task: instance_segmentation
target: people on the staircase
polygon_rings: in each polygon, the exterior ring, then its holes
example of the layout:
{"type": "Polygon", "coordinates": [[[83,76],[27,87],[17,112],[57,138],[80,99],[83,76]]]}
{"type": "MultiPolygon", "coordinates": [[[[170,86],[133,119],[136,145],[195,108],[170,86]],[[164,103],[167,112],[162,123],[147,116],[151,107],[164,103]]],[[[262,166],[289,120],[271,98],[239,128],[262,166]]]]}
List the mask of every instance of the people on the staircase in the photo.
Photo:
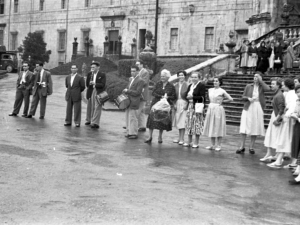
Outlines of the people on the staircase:
{"type": "Polygon", "coordinates": [[[292,156],[293,158],[297,158],[297,167],[294,173],[293,174],[294,176],[298,176],[294,179],[289,181],[290,184],[300,184],[300,85],[298,84],[295,88],[295,92],[297,96],[298,99],[297,100],[294,112],[291,116],[291,117],[295,122],[293,133],[292,142],[292,156]]]}
{"type": "Polygon", "coordinates": [[[258,56],[257,55],[257,49],[255,45],[255,43],[256,42],[252,41],[248,49],[249,56],[248,59],[248,65],[247,65],[250,71],[250,74],[254,73],[256,69],[258,56]]]}
{"type": "Polygon", "coordinates": [[[285,64],[285,68],[289,75],[290,73],[290,69],[294,68],[293,67],[293,61],[295,60],[295,56],[293,48],[293,44],[295,44],[291,41],[289,44],[289,45],[286,51],[285,64]]]}
{"type": "Polygon", "coordinates": [[[270,167],[275,168],[281,168],[281,167],[283,160],[284,154],[290,154],[291,150],[293,131],[294,122],[291,116],[294,112],[296,104],[297,99],[297,95],[295,94],[294,85],[294,80],[290,78],[286,78],[282,83],[282,87],[284,91],[285,105],[285,111],[282,117],[282,124],[279,131],[276,143],[276,152],[277,154],[276,161],[267,165],[270,167]]]}
{"type": "Polygon", "coordinates": [[[269,71],[272,72],[274,71],[274,67],[275,53],[275,46],[273,41],[272,43],[271,41],[270,46],[268,51],[270,52],[269,63],[269,71]]]}
{"type": "Polygon", "coordinates": [[[284,114],[285,104],[285,100],[283,94],[281,90],[282,84],[282,80],[276,77],[271,79],[271,88],[274,93],[274,96],[272,100],[272,104],[273,110],[266,133],[264,144],[267,148],[267,152],[265,156],[264,157],[260,159],[260,161],[265,162],[270,162],[274,158],[272,154],[272,149],[276,149],[277,145],[276,144],[281,125],[282,125],[282,115],[284,114]]]}
{"type": "Polygon", "coordinates": [[[225,111],[222,105],[225,102],[229,102],[233,101],[232,97],[223,89],[219,86],[222,86],[223,82],[222,78],[215,77],[213,83],[215,87],[208,89],[208,95],[210,102],[208,107],[206,116],[204,124],[203,134],[211,138],[211,146],[206,147],[206,149],[220,151],[221,149],[222,138],[226,135],[226,122],[225,111]]]}
{"type": "Polygon", "coordinates": [[[265,96],[265,92],[270,90],[270,88],[262,79],[260,72],[256,72],[254,76],[254,83],[249,84],[245,87],[242,99],[245,100],[244,108],[242,112],[240,126],[240,131],[242,140],[239,149],[235,152],[238,154],[245,153],[245,143],[247,135],[251,135],[251,141],[249,150],[250,154],[255,154],[254,147],[255,142],[257,136],[265,136],[264,123],[264,114],[263,110],[266,104],[265,96]]]}
{"type": "Polygon", "coordinates": [[[186,99],[188,86],[186,79],[187,73],[184,71],[179,71],[177,74],[178,79],[178,83],[176,84],[175,85],[177,100],[174,104],[174,111],[173,116],[174,114],[173,121],[173,127],[176,127],[179,131],[179,137],[173,141],[173,143],[177,143],[180,145],[184,145],[185,125],[186,116],[187,112],[188,100],[186,99]]]}
{"type": "Polygon", "coordinates": [[[259,48],[258,49],[258,60],[257,71],[261,72],[263,74],[268,70],[269,66],[269,61],[270,51],[268,50],[264,41],[262,41],[259,48]]]}
{"type": "Polygon", "coordinates": [[[188,142],[183,145],[185,147],[199,148],[199,140],[200,136],[203,132],[204,115],[204,111],[202,106],[202,113],[201,110],[201,103],[203,103],[203,107],[205,103],[205,95],[206,89],[205,84],[201,81],[203,80],[203,76],[197,72],[192,72],[191,77],[192,83],[189,85],[186,98],[189,101],[187,114],[186,119],[186,128],[188,136],[188,142]],[[193,144],[193,137],[195,134],[195,139],[193,144]]]}
{"type": "Polygon", "coordinates": [[[283,65],[283,49],[282,45],[278,42],[277,41],[275,47],[274,52],[275,56],[274,57],[274,70],[275,74],[281,74],[281,69],[283,65]]]}
{"type": "Polygon", "coordinates": [[[242,68],[243,75],[244,74],[248,73],[247,72],[248,61],[249,53],[248,55],[249,42],[248,40],[244,40],[242,45],[241,48],[241,57],[240,68],[242,68]]]}

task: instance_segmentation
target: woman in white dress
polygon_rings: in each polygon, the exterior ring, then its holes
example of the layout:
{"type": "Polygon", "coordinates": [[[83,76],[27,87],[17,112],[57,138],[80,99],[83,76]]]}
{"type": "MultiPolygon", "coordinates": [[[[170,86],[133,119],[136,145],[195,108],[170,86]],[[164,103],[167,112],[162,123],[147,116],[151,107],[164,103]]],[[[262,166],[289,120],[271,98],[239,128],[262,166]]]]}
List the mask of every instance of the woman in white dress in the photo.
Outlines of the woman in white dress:
{"type": "Polygon", "coordinates": [[[269,58],[269,67],[270,71],[273,71],[274,70],[274,66],[275,52],[275,46],[273,42],[271,42],[269,51],[270,51],[271,54],[269,58]]]}
{"type": "Polygon", "coordinates": [[[240,127],[240,131],[242,139],[241,144],[239,148],[236,152],[237,154],[241,154],[245,152],[245,143],[247,135],[251,136],[250,148],[249,149],[250,154],[255,154],[254,146],[257,136],[265,136],[264,121],[264,114],[263,110],[266,104],[265,97],[265,91],[269,91],[270,87],[264,83],[261,77],[262,73],[257,71],[254,76],[254,84],[248,84],[245,88],[242,98],[246,101],[242,113],[240,127]]]}
{"type": "Polygon", "coordinates": [[[277,158],[275,162],[266,165],[270,166],[268,167],[277,168],[281,168],[281,167],[283,160],[284,154],[290,154],[291,152],[292,141],[293,131],[294,122],[291,116],[294,112],[296,104],[297,98],[297,96],[294,89],[294,80],[290,78],[286,78],[282,83],[282,86],[284,91],[285,103],[285,112],[283,116],[282,124],[278,133],[277,141],[276,144],[276,148],[277,158]]]}
{"type": "Polygon", "coordinates": [[[210,88],[208,91],[208,95],[210,102],[208,107],[206,116],[204,124],[204,130],[203,134],[211,138],[211,146],[206,147],[206,149],[220,151],[221,147],[222,137],[226,136],[226,122],[225,111],[222,105],[223,102],[229,102],[233,101],[232,97],[223,89],[220,87],[223,83],[222,78],[214,78],[214,88],[210,88]],[[217,144],[215,143],[217,138],[217,144]]]}
{"type": "Polygon", "coordinates": [[[247,73],[248,61],[249,54],[248,53],[248,48],[249,42],[248,40],[244,40],[241,48],[241,58],[240,67],[242,68],[243,72],[243,74],[246,74],[247,73]]]}
{"type": "Polygon", "coordinates": [[[175,113],[173,123],[173,127],[176,127],[179,131],[179,135],[178,139],[174,140],[173,143],[178,143],[179,145],[183,145],[184,143],[185,126],[185,122],[186,118],[188,101],[187,101],[186,97],[188,86],[187,82],[185,80],[187,73],[184,71],[179,71],[177,74],[178,79],[179,79],[177,84],[175,84],[175,88],[176,92],[177,100],[174,104],[174,109],[175,113]]]}
{"type": "Polygon", "coordinates": [[[248,55],[249,53],[248,62],[248,67],[250,70],[250,74],[254,73],[254,72],[256,69],[258,56],[257,55],[257,49],[255,45],[255,43],[256,42],[252,41],[248,49],[248,55]]]}
{"type": "Polygon", "coordinates": [[[264,144],[267,148],[267,152],[265,156],[264,157],[260,159],[260,161],[265,162],[270,162],[273,158],[272,153],[272,149],[276,149],[277,147],[276,143],[277,141],[279,131],[282,124],[281,122],[285,107],[285,100],[283,94],[281,90],[282,84],[282,80],[279,78],[272,78],[271,81],[271,88],[273,92],[274,90],[274,96],[272,100],[272,104],[273,110],[266,134],[264,142],[264,144]]]}

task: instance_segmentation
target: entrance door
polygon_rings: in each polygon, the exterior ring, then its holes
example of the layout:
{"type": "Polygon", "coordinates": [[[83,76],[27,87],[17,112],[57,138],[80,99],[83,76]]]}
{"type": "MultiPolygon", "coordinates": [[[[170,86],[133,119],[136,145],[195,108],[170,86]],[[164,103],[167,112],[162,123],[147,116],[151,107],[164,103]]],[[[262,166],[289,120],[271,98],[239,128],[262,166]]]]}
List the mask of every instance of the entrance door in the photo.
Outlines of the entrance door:
{"type": "Polygon", "coordinates": [[[109,54],[117,54],[117,47],[119,32],[118,30],[112,30],[110,31],[109,32],[109,54]]]}
{"type": "Polygon", "coordinates": [[[146,29],[140,29],[139,32],[139,51],[141,52],[146,46],[146,39],[145,37],[146,33],[146,29]]]}

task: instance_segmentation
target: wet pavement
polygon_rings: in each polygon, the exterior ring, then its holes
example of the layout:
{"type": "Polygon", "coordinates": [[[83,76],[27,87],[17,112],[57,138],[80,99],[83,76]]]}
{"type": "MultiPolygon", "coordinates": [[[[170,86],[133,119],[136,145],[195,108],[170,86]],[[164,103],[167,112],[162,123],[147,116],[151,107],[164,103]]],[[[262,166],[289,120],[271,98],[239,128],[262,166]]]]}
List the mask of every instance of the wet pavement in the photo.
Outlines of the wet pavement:
{"type": "MultiPolygon", "coordinates": [[[[201,137],[199,150],[184,148],[171,142],[178,135],[176,130],[163,134],[163,144],[157,144],[157,131],[151,145],[144,144],[147,133],[141,133],[138,140],[129,140],[124,137],[124,112],[116,112],[104,111],[101,118],[100,130],[95,130],[83,125],[79,128],[73,127],[64,127],[65,108],[66,104],[64,100],[65,89],[64,84],[64,76],[53,76],[54,92],[48,99],[45,120],[38,120],[39,114],[33,119],[27,119],[20,117],[10,117],[15,95],[16,74],[11,74],[0,81],[0,106],[1,118],[0,141],[0,224],[205,224],[300,224],[300,186],[290,186],[287,181],[293,177],[287,169],[271,169],[259,161],[266,151],[262,144],[262,138],[257,142],[255,155],[235,155],[239,139],[236,128],[230,128],[221,152],[208,151],[204,148],[209,144],[209,138],[201,137]]],[[[86,106],[83,104],[83,120],[86,114],[86,106]]]]}

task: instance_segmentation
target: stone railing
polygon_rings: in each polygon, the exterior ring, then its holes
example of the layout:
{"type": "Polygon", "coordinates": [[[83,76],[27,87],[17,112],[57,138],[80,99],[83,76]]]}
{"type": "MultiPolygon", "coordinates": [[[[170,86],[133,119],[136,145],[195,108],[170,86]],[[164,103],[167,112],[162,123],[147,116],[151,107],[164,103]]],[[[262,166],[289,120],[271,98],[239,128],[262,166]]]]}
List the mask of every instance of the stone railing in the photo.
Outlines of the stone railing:
{"type": "MultiPolygon", "coordinates": [[[[208,79],[211,79],[216,76],[222,76],[227,74],[228,73],[234,73],[235,71],[235,67],[236,55],[226,54],[222,54],[217,56],[190,68],[186,69],[187,74],[190,74],[195,71],[200,72],[208,79]]],[[[169,81],[172,82],[176,82],[177,78],[176,74],[170,77],[169,81]]]]}

